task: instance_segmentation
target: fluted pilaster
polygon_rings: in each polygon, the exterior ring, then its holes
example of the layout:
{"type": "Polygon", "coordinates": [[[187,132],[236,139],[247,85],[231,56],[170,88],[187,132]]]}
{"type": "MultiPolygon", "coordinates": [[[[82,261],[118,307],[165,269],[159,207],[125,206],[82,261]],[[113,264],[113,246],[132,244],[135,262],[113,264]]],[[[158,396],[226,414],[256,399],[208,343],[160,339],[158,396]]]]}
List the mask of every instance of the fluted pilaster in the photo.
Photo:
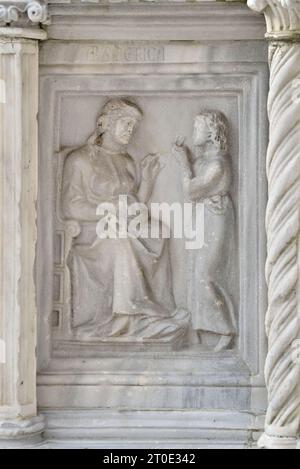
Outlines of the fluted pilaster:
{"type": "MultiPolygon", "coordinates": [[[[0,212],[1,216],[0,231],[0,418],[0,447],[9,447],[21,439],[32,442],[38,439],[43,429],[43,420],[37,416],[36,388],[36,297],[34,277],[35,253],[37,234],[36,222],[38,143],[37,117],[38,111],[38,39],[45,39],[45,33],[38,26],[22,28],[18,23],[15,27],[0,27],[0,212]]],[[[7,16],[12,15],[12,10],[7,10],[7,16]]],[[[0,5],[0,18],[3,12],[0,5]]]]}

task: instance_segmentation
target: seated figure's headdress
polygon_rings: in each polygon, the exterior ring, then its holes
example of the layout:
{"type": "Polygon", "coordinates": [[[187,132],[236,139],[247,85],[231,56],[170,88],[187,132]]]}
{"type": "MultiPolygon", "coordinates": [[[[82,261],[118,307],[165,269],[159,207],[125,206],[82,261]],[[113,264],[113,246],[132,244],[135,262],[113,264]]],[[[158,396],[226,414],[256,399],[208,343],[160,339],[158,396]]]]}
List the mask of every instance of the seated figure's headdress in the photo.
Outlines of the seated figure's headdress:
{"type": "Polygon", "coordinates": [[[103,131],[102,125],[100,123],[102,117],[108,117],[109,122],[113,122],[117,119],[122,117],[131,116],[140,121],[142,118],[143,114],[140,108],[135,104],[131,102],[125,98],[112,98],[104,105],[98,117],[97,122],[97,128],[93,134],[89,138],[87,142],[89,144],[100,144],[102,139],[103,131]]]}
{"type": "Polygon", "coordinates": [[[131,116],[139,120],[142,118],[142,112],[137,105],[124,98],[112,98],[105,104],[100,114],[100,116],[108,115],[114,117],[131,116]]]}

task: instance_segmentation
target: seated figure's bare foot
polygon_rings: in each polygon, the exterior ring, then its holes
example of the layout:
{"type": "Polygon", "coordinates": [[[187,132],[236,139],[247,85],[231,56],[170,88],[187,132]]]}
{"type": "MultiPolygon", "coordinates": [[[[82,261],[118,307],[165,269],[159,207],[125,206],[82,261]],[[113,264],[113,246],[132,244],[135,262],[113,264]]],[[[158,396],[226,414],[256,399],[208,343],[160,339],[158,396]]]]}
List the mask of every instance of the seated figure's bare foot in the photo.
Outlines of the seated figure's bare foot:
{"type": "Polygon", "coordinates": [[[201,340],[201,344],[206,348],[213,351],[218,352],[224,350],[228,350],[230,347],[231,342],[233,337],[230,335],[227,336],[210,332],[203,331],[199,331],[198,334],[201,340]]]}
{"type": "Polygon", "coordinates": [[[227,336],[223,335],[219,337],[221,338],[220,339],[217,345],[214,350],[217,352],[230,349],[230,347],[232,340],[232,336],[227,336]]]}

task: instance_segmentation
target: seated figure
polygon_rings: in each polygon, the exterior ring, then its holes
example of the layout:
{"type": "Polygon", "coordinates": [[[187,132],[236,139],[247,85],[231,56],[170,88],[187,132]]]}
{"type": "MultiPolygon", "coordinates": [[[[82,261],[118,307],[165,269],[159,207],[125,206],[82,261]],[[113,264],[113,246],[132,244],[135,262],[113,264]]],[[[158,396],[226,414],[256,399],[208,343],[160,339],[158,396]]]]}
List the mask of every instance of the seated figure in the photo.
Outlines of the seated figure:
{"type": "Polygon", "coordinates": [[[147,203],[153,190],[155,180],[160,170],[158,155],[149,155],[143,160],[141,184],[138,184],[135,163],[127,152],[127,148],[134,131],[142,117],[142,113],[136,105],[124,99],[111,99],[106,103],[98,119],[96,131],[84,146],[73,151],[67,156],[63,172],[62,195],[62,209],[65,219],[78,221],[81,233],[74,239],[68,261],[71,277],[72,305],[72,326],[76,338],[87,340],[143,340],[173,341],[185,336],[189,321],[188,315],[184,310],[176,309],[172,286],[172,279],[168,246],[168,240],[132,237],[111,239],[101,239],[97,236],[96,229],[98,220],[97,207],[102,203],[111,203],[118,206],[120,196],[127,196],[129,203],[141,202],[147,203]]]}

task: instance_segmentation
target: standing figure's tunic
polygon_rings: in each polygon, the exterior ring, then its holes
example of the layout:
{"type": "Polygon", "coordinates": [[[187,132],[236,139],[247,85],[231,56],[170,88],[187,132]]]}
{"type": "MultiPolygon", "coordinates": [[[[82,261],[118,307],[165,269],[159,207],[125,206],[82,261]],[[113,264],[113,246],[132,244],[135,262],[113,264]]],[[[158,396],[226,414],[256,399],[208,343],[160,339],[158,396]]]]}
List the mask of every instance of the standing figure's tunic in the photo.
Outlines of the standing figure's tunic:
{"type": "Polygon", "coordinates": [[[222,335],[235,335],[236,331],[234,308],[232,293],[236,266],[234,260],[236,246],[235,233],[235,221],[233,204],[229,193],[231,181],[231,172],[227,155],[220,152],[213,151],[197,159],[194,164],[194,171],[195,177],[187,183],[185,188],[187,197],[195,201],[204,203],[204,247],[198,250],[190,252],[190,272],[188,300],[190,310],[192,314],[192,323],[195,330],[215,333],[222,335]]]}

